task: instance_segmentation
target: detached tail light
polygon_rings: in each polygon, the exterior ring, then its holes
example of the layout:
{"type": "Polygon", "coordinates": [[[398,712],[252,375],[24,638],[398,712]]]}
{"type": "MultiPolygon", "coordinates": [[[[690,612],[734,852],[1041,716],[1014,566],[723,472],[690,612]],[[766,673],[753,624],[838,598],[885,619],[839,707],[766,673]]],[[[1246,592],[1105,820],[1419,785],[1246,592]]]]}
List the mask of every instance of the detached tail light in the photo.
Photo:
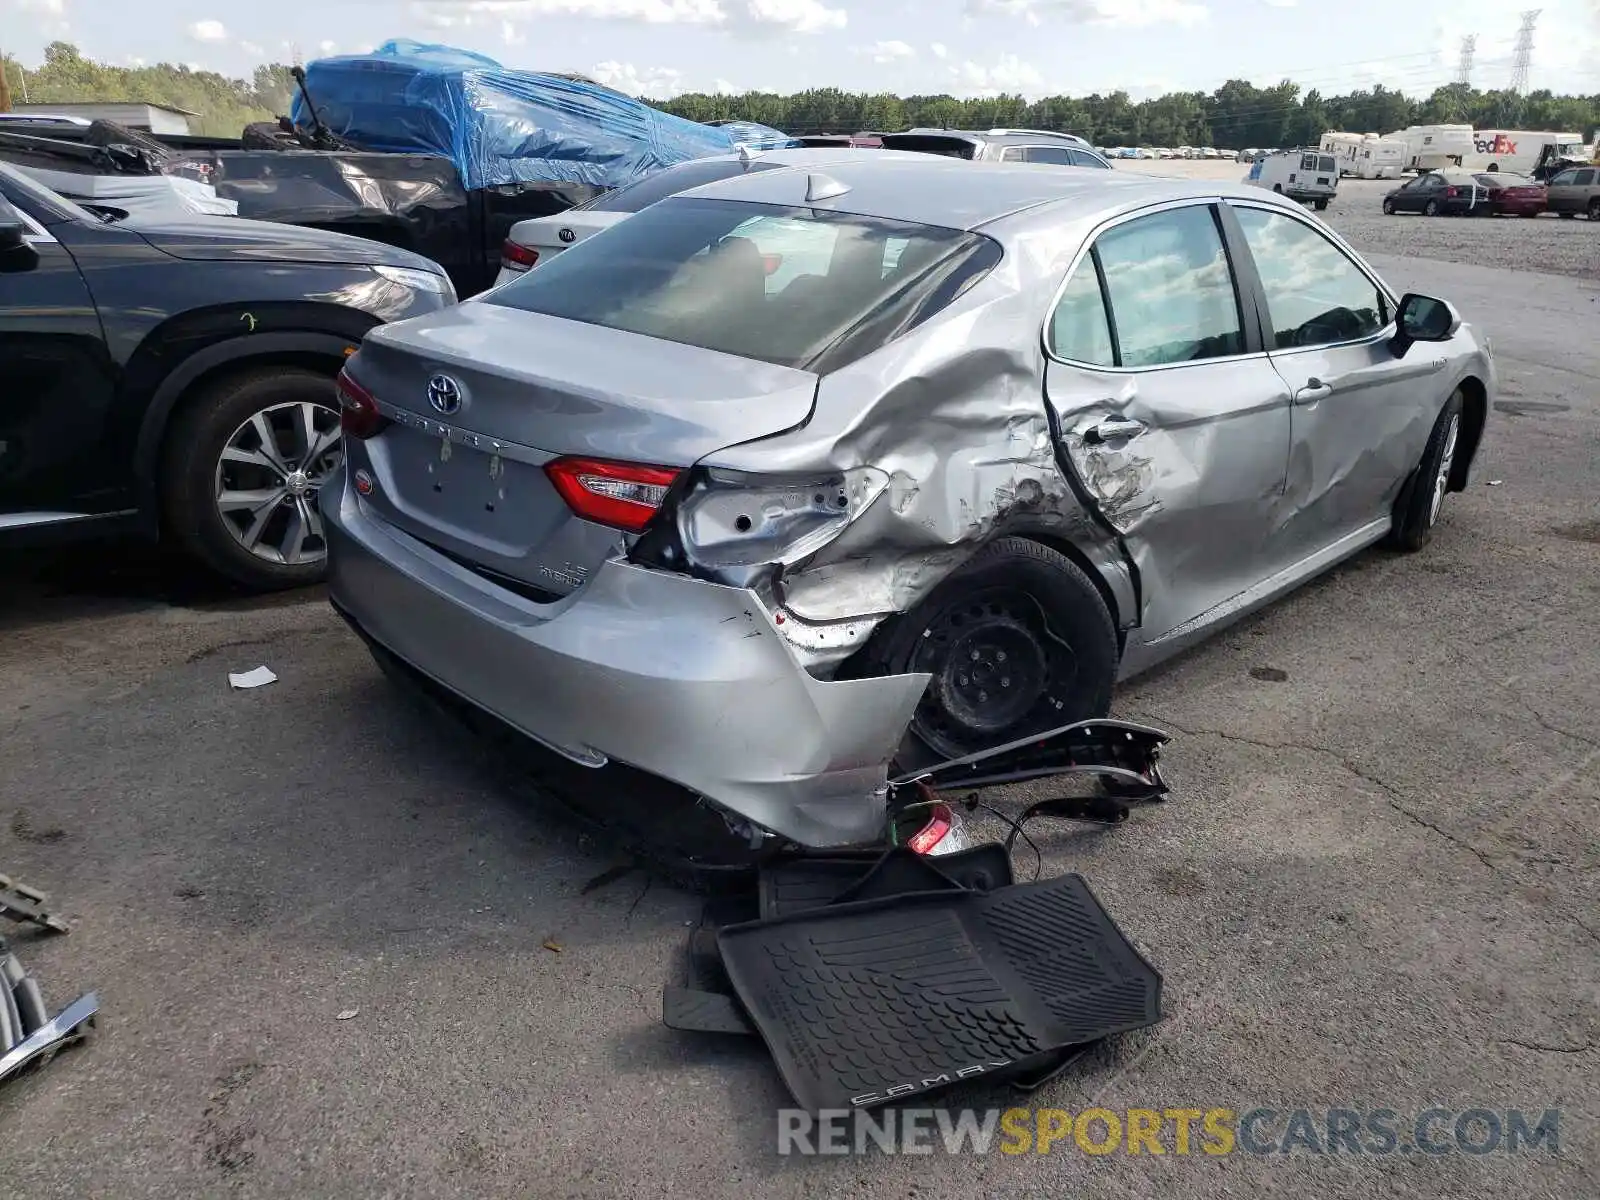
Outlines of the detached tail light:
{"type": "Polygon", "coordinates": [[[346,370],[341,370],[336,381],[336,390],[341,408],[341,430],[345,435],[358,439],[366,439],[381,431],[389,422],[380,412],[375,399],[369,391],[350,376],[346,370]]]}
{"type": "Polygon", "coordinates": [[[932,855],[950,834],[955,824],[954,812],[947,805],[938,804],[931,807],[929,821],[907,843],[910,849],[921,855],[932,855]]]}
{"type": "Polygon", "coordinates": [[[502,243],[501,264],[503,268],[518,271],[524,271],[536,265],[540,259],[538,251],[520,244],[509,238],[502,243]]]}
{"type": "Polygon", "coordinates": [[[659,510],[669,489],[680,473],[679,469],[569,457],[557,459],[545,465],[544,469],[558,493],[576,515],[589,521],[635,533],[642,532],[659,510]]]}

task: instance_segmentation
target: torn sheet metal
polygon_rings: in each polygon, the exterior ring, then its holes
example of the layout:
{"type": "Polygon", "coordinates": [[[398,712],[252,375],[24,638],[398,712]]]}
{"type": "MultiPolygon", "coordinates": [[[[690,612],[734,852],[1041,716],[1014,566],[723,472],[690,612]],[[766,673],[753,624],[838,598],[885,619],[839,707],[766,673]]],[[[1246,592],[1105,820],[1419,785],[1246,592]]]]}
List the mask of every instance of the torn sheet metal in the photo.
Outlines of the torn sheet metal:
{"type": "Polygon", "coordinates": [[[0,915],[15,921],[30,923],[53,932],[66,933],[71,931],[66,922],[48,911],[48,894],[4,875],[0,875],[0,915]]]}

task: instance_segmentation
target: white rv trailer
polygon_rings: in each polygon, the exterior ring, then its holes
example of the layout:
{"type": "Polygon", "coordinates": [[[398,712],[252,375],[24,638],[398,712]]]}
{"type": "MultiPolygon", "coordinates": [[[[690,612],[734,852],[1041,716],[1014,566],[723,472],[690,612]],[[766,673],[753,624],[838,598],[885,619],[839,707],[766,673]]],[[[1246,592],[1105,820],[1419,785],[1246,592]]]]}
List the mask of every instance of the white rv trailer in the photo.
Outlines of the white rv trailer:
{"type": "Polygon", "coordinates": [[[1319,143],[1319,150],[1333,155],[1343,176],[1353,173],[1358,152],[1367,137],[1376,136],[1332,131],[1328,131],[1323,134],[1319,143]]]}
{"type": "Polygon", "coordinates": [[[1407,143],[1399,137],[1383,137],[1366,140],[1359,149],[1353,173],[1357,179],[1398,179],[1406,169],[1408,153],[1407,143]]]}
{"type": "Polygon", "coordinates": [[[1581,134],[1543,131],[1505,130],[1476,130],[1474,134],[1474,151],[1465,158],[1463,165],[1470,170],[1527,173],[1537,165],[1541,152],[1546,145],[1554,145],[1558,156],[1575,159],[1584,159],[1586,150],[1581,134]]]}
{"type": "Polygon", "coordinates": [[[1463,124],[1414,125],[1389,137],[1403,139],[1407,144],[1406,170],[1431,171],[1461,164],[1466,157],[1474,153],[1473,131],[1470,125],[1463,124]]]}

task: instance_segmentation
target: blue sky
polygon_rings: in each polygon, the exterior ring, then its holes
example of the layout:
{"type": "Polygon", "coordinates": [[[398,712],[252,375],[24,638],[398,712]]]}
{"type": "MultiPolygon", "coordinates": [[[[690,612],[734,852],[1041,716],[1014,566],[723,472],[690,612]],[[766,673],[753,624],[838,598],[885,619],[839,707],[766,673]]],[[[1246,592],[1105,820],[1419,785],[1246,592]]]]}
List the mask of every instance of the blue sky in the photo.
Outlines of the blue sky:
{"type": "MultiPolygon", "coordinates": [[[[690,90],[796,90],[810,85],[900,92],[1079,94],[1123,88],[1138,97],[1179,88],[1210,91],[1232,76],[1265,85],[1285,76],[1329,94],[1379,82],[1419,95],[1453,79],[1460,38],[1473,32],[1478,38],[1474,83],[1502,87],[1510,74],[1518,8],[1483,0],[1341,0],[874,0],[282,0],[248,7],[211,0],[0,0],[0,49],[31,64],[56,37],[72,40],[89,56],[121,64],[168,60],[241,75],[257,62],[360,51],[393,36],[438,41],[486,52],[509,66],[585,72],[624,90],[660,97],[690,90]]],[[[1564,92],[1600,93],[1600,0],[1542,0],[1529,85],[1564,92]]]]}

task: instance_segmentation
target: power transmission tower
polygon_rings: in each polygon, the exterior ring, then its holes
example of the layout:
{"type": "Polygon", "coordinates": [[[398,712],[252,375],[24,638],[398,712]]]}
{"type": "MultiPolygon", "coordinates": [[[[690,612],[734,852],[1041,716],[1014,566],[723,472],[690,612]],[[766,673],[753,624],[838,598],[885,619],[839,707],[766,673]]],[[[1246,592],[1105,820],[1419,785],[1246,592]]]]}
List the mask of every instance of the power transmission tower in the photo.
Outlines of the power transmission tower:
{"type": "Polygon", "coordinates": [[[1526,91],[1533,43],[1533,35],[1537,20],[1543,10],[1526,10],[1520,14],[1521,20],[1514,49],[1514,57],[1509,90],[1516,94],[1521,95],[1526,91]]]}
{"type": "Polygon", "coordinates": [[[1463,37],[1461,41],[1455,83],[1465,86],[1470,87],[1477,38],[1475,34],[1463,37]]]}

